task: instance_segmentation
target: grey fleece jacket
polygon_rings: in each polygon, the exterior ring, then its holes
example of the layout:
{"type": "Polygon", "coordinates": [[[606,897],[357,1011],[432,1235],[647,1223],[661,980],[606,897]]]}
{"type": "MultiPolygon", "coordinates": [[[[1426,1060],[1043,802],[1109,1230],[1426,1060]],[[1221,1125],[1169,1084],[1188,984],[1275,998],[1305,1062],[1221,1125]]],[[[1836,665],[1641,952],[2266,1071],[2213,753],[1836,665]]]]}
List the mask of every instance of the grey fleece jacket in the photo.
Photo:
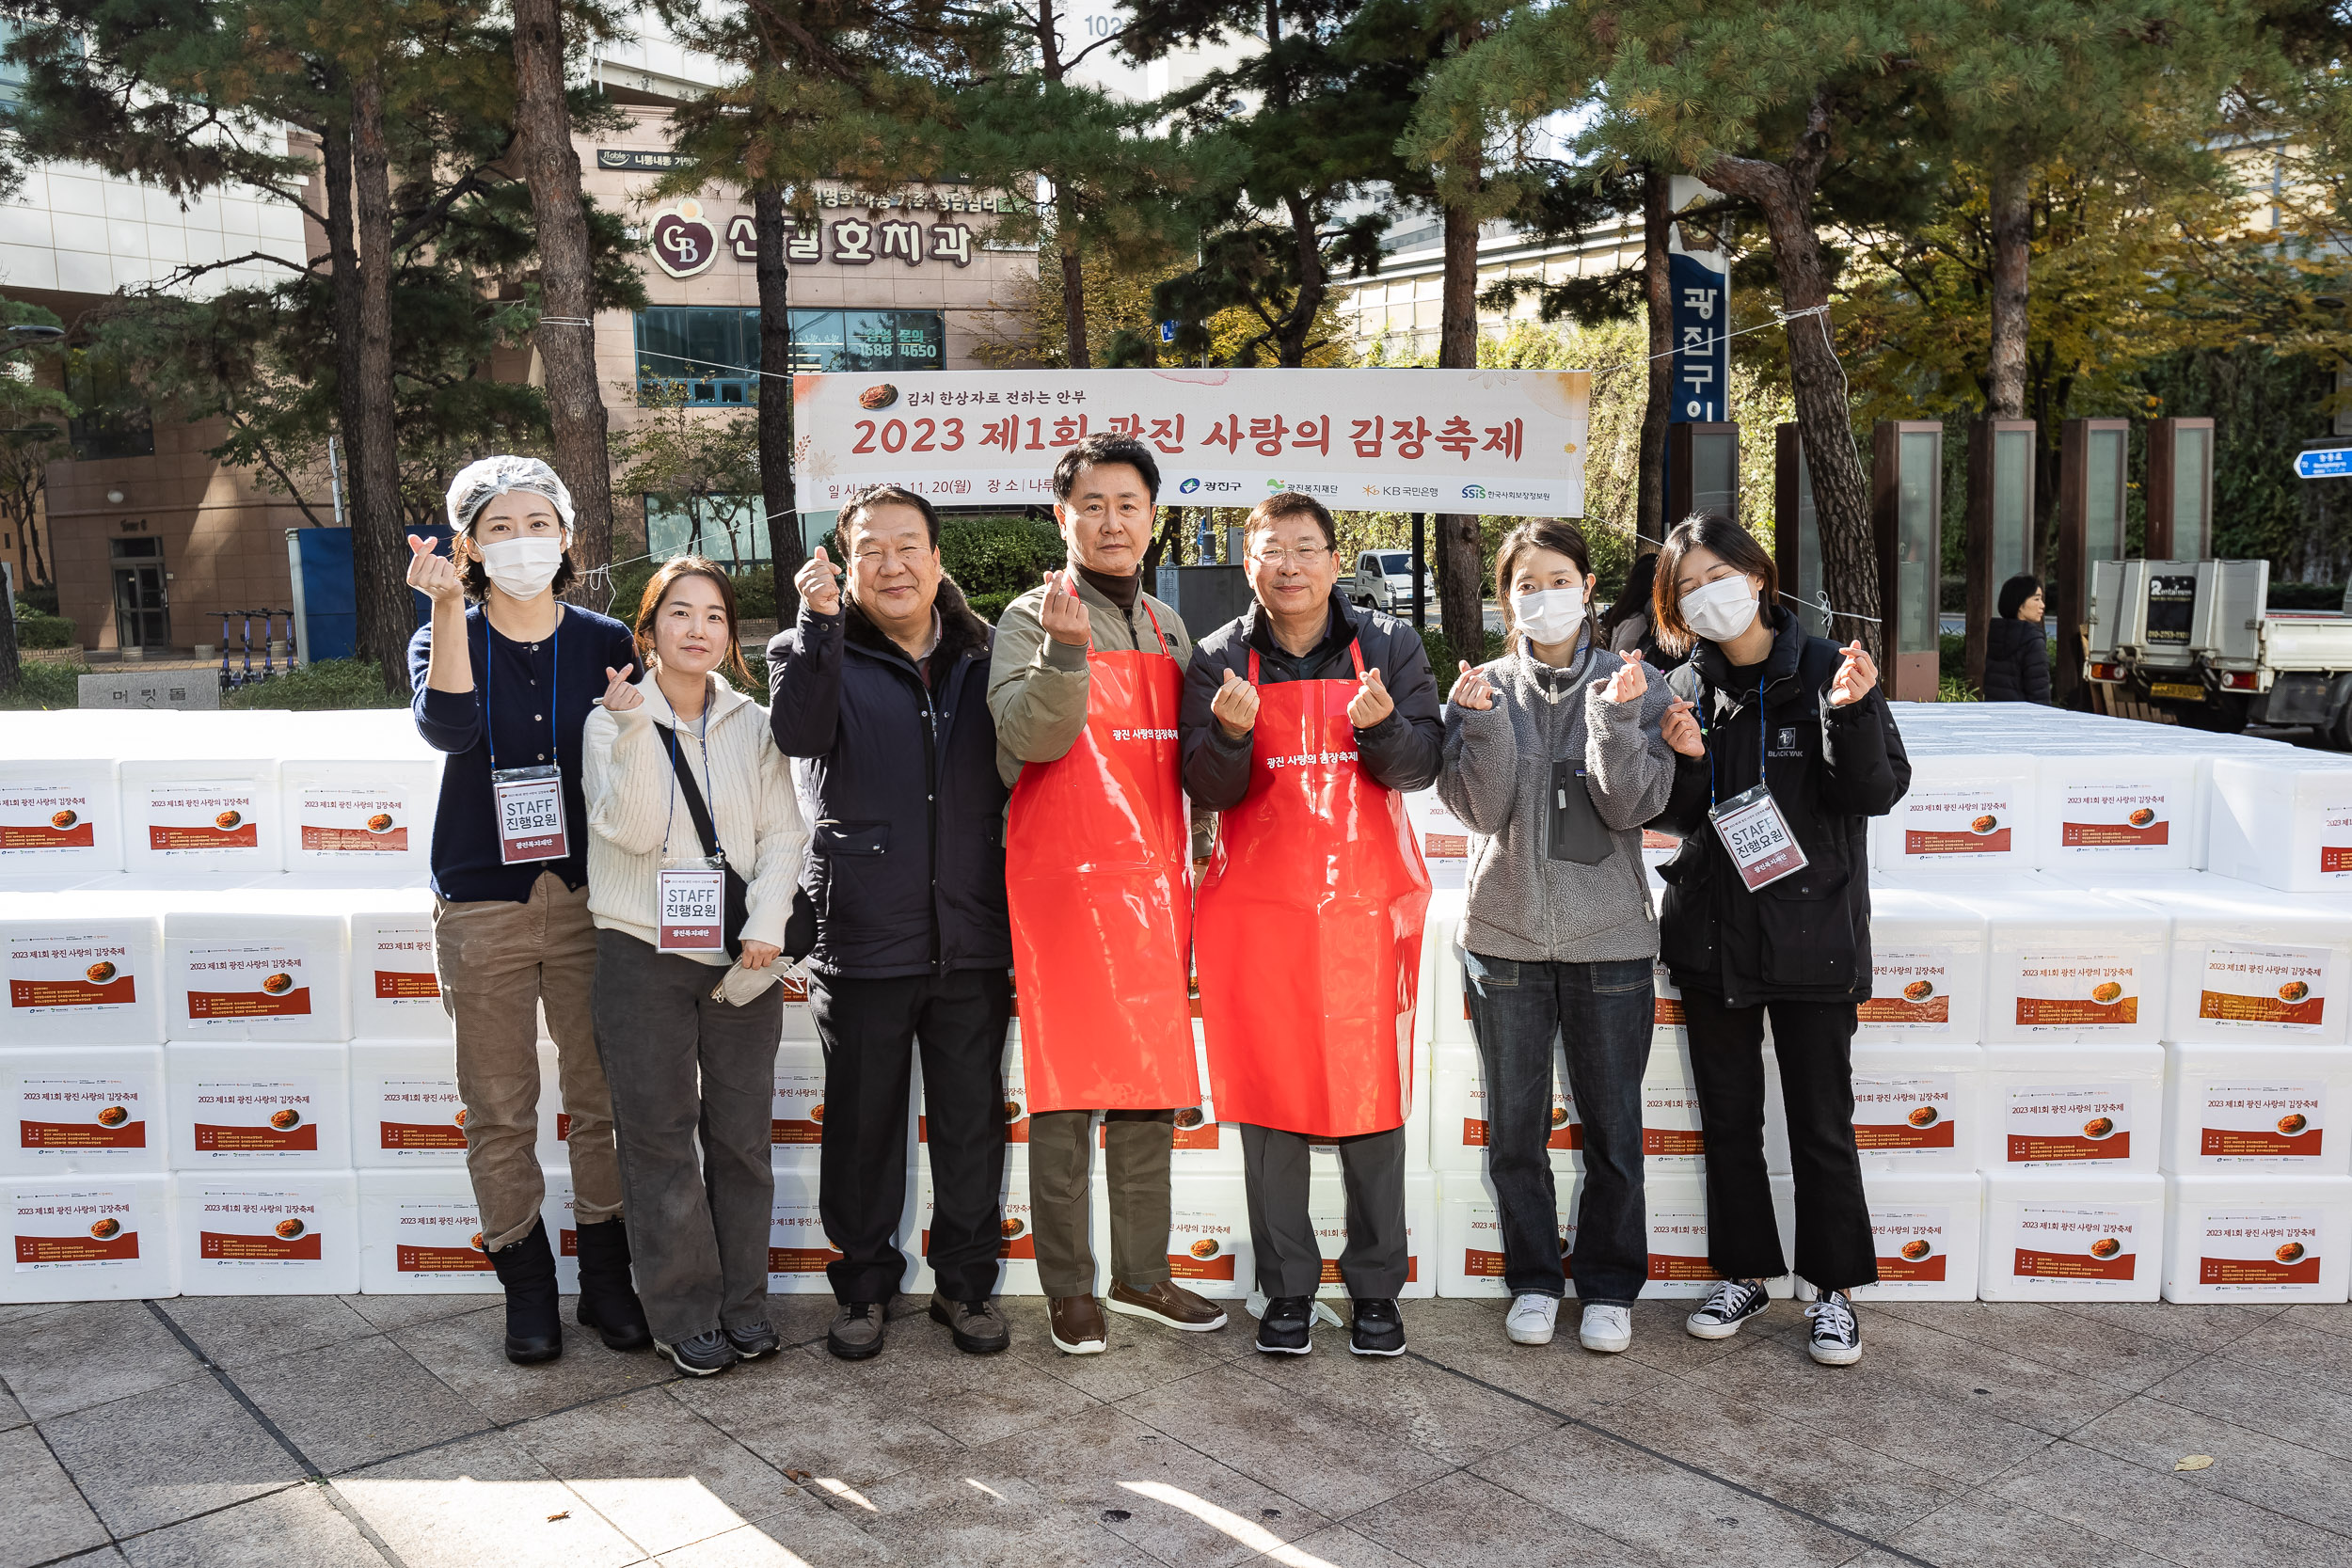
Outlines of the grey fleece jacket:
{"type": "Polygon", "coordinates": [[[1673,758],[1659,727],[1670,699],[1663,675],[1647,671],[1648,689],[1639,703],[1610,704],[1604,684],[1623,661],[1588,641],[1569,668],[1554,671],[1518,648],[1484,667],[1497,697],[1490,710],[1447,706],[1438,796],[1472,832],[1463,945],[1479,955],[1519,960],[1578,963],[1651,958],[1660,951],[1656,918],[1641,857],[1642,826],[1663,810],[1676,775],[1673,758]],[[1615,847],[1607,858],[1592,865],[1546,855],[1545,828],[1553,761],[1581,756],[1589,795],[1615,847]]]}

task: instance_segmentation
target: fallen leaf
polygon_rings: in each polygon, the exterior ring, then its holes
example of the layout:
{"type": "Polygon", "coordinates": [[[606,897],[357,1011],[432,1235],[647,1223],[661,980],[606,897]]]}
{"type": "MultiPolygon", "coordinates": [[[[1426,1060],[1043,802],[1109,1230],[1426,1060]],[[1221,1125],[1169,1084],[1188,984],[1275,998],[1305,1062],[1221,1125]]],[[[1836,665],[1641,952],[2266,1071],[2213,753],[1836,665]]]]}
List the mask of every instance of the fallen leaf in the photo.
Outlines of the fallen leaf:
{"type": "Polygon", "coordinates": [[[2211,1466],[2215,1462],[2211,1456],[2199,1454],[2185,1457],[2176,1462],[2174,1468],[2176,1472],[2202,1470],[2211,1466]]]}
{"type": "Polygon", "coordinates": [[[555,1522],[567,1519],[570,1513],[566,1510],[547,1515],[547,1522],[555,1522]]]}
{"type": "Polygon", "coordinates": [[[787,1468],[784,1473],[787,1479],[798,1484],[806,1482],[812,1479],[811,1472],[803,1470],[787,1468]]]}

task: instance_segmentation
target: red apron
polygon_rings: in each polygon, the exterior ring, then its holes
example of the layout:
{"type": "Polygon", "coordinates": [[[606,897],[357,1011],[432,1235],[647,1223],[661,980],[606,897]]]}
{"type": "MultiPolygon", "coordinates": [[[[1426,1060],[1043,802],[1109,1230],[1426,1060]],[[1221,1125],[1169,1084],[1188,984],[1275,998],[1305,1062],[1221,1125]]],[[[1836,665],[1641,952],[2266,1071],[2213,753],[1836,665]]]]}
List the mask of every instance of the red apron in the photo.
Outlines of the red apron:
{"type": "MultiPolygon", "coordinates": [[[[1411,1103],[1412,1034],[1423,920],[1431,887],[1398,794],[1373,783],[1358,765],[1356,732],[1345,712],[1358,688],[1348,681],[1316,680],[1262,687],[1248,789],[1242,802],[1222,815],[1216,847],[1199,896],[1196,959],[1213,1096],[1219,1118],[1323,1137],[1350,1136],[1401,1127],[1411,1103]]],[[[1248,675],[1256,686],[1261,665],[1253,649],[1248,675]]],[[[1359,678],[1363,670],[1359,645],[1349,655],[1359,678]]]]}
{"type": "Polygon", "coordinates": [[[1021,1037],[1030,1111],[1182,1108],[1200,1103],[1188,990],[1190,833],[1182,783],[1177,721],[1184,674],[1171,656],[1139,651],[1089,652],[1087,727],[1063,758],[1024,767],[1011,796],[1007,836],[1007,879],[1021,1037]]]}

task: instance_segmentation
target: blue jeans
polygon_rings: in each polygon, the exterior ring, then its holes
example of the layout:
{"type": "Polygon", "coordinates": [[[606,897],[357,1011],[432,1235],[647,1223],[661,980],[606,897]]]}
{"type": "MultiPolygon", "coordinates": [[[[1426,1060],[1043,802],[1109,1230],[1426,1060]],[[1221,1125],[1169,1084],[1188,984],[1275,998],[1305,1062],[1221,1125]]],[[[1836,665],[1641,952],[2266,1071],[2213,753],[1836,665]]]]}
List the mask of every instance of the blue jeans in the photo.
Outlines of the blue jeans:
{"type": "Polygon", "coordinates": [[[1584,1301],[1630,1304],[1647,1278],[1647,1256],[1640,1087],[1649,1053],[1654,1008],[1652,962],[1648,959],[1574,963],[1519,961],[1466,953],[1465,996],[1483,1063],[1488,1101],[1488,1167],[1498,1198],[1507,1287],[1513,1294],[1563,1295],[1554,1179],[1548,1153],[1555,1037],[1565,1045],[1568,1084],[1582,1123],[1584,1170],[1569,1275],[1584,1301]]]}

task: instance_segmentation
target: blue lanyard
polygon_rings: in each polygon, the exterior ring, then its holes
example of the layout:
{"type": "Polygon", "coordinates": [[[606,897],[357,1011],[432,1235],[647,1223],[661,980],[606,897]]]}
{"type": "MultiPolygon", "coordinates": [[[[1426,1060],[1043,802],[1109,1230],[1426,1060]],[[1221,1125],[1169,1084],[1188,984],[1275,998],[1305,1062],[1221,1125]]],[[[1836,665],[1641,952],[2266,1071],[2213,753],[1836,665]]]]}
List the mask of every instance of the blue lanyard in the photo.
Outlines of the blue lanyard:
{"type": "MultiPolygon", "coordinates": [[[[1759,785],[1769,791],[1768,753],[1766,744],[1768,728],[1762,710],[1762,675],[1760,672],[1755,701],[1759,740],[1759,785]]],[[[1710,742],[1707,746],[1710,783],[1710,809],[1719,803],[1710,728],[1707,720],[1707,705],[1703,703],[1697,705],[1703,740],[1710,742]]],[[[1708,695],[1703,685],[1700,689],[1702,699],[1708,695]]]]}
{"type": "MultiPolygon", "coordinates": [[[[662,851],[663,859],[667,861],[671,826],[674,822],[676,804],[678,761],[675,715],[673,709],[674,724],[665,730],[672,764],[670,804],[666,815],[662,851]]],[[[706,782],[706,792],[715,802],[715,797],[708,788],[710,770],[707,754],[707,733],[711,703],[707,689],[704,707],[698,721],[697,739],[702,749],[703,777],[706,782]]],[[[714,839],[716,834],[715,803],[712,807],[714,839]]],[[[712,849],[723,855],[715,843],[712,849]]]]}
{"type": "MultiPolygon", "coordinates": [[[[489,622],[485,610],[484,619],[485,634],[485,659],[484,691],[485,734],[492,771],[496,773],[494,708],[491,698],[498,634],[489,622]]],[[[550,764],[560,771],[560,710],[557,705],[560,689],[560,633],[562,614],[559,610],[559,619],[550,637],[551,661],[550,695],[548,700],[550,764]]]]}

